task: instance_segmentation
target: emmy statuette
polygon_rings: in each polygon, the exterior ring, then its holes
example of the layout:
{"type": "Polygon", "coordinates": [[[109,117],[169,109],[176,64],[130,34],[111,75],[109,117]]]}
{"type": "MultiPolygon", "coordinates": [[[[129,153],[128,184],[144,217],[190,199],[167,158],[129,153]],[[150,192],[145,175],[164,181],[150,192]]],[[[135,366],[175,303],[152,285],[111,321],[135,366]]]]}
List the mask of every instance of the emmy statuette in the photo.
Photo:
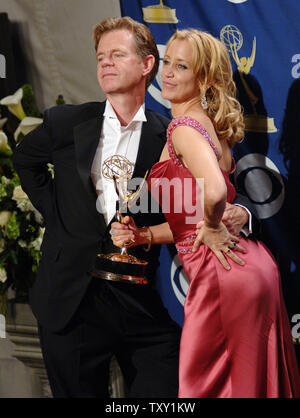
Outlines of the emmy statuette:
{"type": "MultiPolygon", "coordinates": [[[[148,283],[145,277],[146,267],[149,263],[139,259],[127,253],[127,248],[130,242],[124,242],[122,247],[120,253],[101,254],[97,254],[95,268],[91,275],[100,278],[115,281],[138,284],[146,284],[148,283]]],[[[102,168],[102,175],[106,178],[114,181],[115,187],[118,197],[116,204],[116,220],[121,223],[123,218],[122,212],[126,211],[140,195],[146,180],[147,171],[143,180],[136,191],[128,190],[128,182],[131,178],[134,166],[128,159],[120,155],[113,155],[104,161],[102,168]]]]}

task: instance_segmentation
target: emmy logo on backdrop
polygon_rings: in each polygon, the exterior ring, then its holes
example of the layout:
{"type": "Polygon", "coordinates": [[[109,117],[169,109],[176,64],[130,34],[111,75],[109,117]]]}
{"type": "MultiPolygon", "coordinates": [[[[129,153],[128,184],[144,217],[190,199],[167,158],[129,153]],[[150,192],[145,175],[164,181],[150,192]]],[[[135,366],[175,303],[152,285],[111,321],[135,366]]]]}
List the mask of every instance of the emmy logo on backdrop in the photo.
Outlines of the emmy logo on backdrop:
{"type": "Polygon", "coordinates": [[[225,25],[220,32],[220,41],[224,44],[231,54],[236,64],[241,80],[250,102],[253,110],[253,114],[245,114],[245,129],[250,132],[269,133],[277,132],[277,128],[275,126],[273,118],[270,118],[265,115],[261,115],[257,113],[256,106],[258,99],[249,87],[245,79],[245,75],[248,75],[251,69],[254,64],[256,52],[256,38],[254,36],[251,56],[249,58],[245,57],[239,58],[238,53],[243,44],[243,36],[239,29],[233,25],[225,25]]]}
{"type": "Polygon", "coordinates": [[[143,14],[144,20],[145,22],[154,23],[178,23],[178,20],[176,16],[176,10],[168,7],[164,5],[162,0],[160,0],[160,4],[155,4],[157,5],[150,6],[143,8],[143,14]]]}
{"type": "MultiPolygon", "coordinates": [[[[132,242],[125,242],[122,247],[120,253],[98,254],[96,259],[95,268],[92,273],[94,276],[108,280],[139,284],[146,284],[147,281],[145,277],[146,267],[149,263],[128,254],[127,248],[132,242]]],[[[102,168],[102,174],[105,178],[113,180],[118,197],[116,204],[116,220],[121,223],[123,218],[122,213],[126,213],[131,206],[137,201],[143,191],[148,171],[146,173],[139,187],[134,191],[128,189],[128,182],[131,178],[134,166],[128,159],[120,155],[113,155],[104,161],[102,168]]]]}

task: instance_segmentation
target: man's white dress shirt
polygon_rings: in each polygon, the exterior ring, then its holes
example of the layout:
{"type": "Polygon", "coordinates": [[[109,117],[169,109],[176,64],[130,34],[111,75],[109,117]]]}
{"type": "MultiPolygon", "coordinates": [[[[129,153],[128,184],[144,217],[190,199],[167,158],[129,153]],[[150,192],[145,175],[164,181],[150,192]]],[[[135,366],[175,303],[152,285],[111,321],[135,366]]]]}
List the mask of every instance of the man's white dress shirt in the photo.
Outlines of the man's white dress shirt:
{"type": "Polygon", "coordinates": [[[132,120],[127,126],[121,126],[116,114],[109,101],[107,99],[105,110],[103,116],[103,124],[98,146],[95,155],[91,169],[91,177],[98,196],[97,203],[97,210],[103,213],[105,221],[108,225],[116,213],[116,204],[117,196],[113,180],[106,179],[102,174],[102,170],[103,162],[109,157],[116,154],[126,157],[129,161],[135,165],[138,151],[142,128],[142,124],[147,120],[144,111],[144,105],[141,106],[132,120]]]}

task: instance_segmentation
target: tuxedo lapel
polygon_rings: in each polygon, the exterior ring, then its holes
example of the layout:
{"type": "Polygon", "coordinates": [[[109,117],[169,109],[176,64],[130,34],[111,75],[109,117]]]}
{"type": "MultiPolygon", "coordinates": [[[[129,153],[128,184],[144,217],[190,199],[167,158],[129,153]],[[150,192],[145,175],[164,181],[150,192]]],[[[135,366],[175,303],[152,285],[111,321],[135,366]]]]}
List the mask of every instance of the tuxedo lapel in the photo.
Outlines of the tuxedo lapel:
{"type": "Polygon", "coordinates": [[[164,145],[166,140],[166,133],[165,128],[161,122],[156,118],[155,114],[146,110],[145,115],[146,113],[147,122],[144,122],[143,125],[135,168],[134,172],[132,177],[144,177],[146,171],[151,169],[154,164],[159,161],[160,156],[164,145]]]}
{"type": "Polygon", "coordinates": [[[99,142],[103,119],[103,115],[99,111],[99,115],[78,125],[74,129],[74,139],[76,159],[77,169],[87,195],[87,204],[90,208],[91,212],[97,221],[101,229],[106,228],[106,226],[103,215],[97,211],[96,206],[97,195],[91,179],[91,168],[96,151],[99,142]]]}

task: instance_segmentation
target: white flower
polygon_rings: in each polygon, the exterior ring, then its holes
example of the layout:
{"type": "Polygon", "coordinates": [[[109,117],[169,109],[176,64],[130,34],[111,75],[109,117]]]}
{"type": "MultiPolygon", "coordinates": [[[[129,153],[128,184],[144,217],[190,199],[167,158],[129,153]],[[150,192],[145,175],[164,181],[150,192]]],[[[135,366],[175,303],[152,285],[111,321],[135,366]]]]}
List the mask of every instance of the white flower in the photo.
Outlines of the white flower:
{"type": "Polygon", "coordinates": [[[1,211],[0,214],[0,226],[3,227],[6,225],[12,215],[12,213],[8,211],[1,211]]]}
{"type": "Polygon", "coordinates": [[[4,251],[5,247],[5,241],[2,237],[2,239],[0,239],[0,254],[4,251]]]}
{"type": "Polygon", "coordinates": [[[22,248],[26,248],[27,246],[27,244],[25,240],[18,240],[18,245],[22,248]]]}
{"type": "Polygon", "coordinates": [[[24,119],[26,115],[23,109],[21,101],[23,97],[23,90],[24,89],[20,88],[12,95],[6,97],[1,100],[0,103],[2,105],[6,105],[11,113],[13,114],[20,120],[24,119]]]}
{"type": "Polygon", "coordinates": [[[16,201],[17,205],[17,207],[23,212],[28,211],[32,211],[35,209],[34,208],[29,199],[27,195],[22,189],[20,185],[15,187],[13,193],[12,200],[16,201]]]}
{"type": "Polygon", "coordinates": [[[2,267],[0,265],[0,282],[4,283],[7,279],[7,275],[6,270],[2,267]]]}
{"type": "Polygon", "coordinates": [[[0,131],[4,130],[3,129],[3,125],[4,126],[8,119],[9,118],[2,118],[4,119],[0,119],[0,131]]]}
{"type": "Polygon", "coordinates": [[[30,210],[30,205],[32,206],[27,195],[22,189],[20,185],[15,187],[13,193],[12,200],[15,200],[19,209],[22,211],[30,210]]]}
{"type": "Polygon", "coordinates": [[[37,223],[42,224],[43,220],[42,216],[38,210],[33,206],[29,199],[27,195],[23,190],[21,186],[20,185],[15,187],[13,193],[12,200],[16,201],[17,205],[17,206],[22,212],[29,211],[33,212],[37,223]]]}
{"type": "Polygon", "coordinates": [[[28,198],[27,194],[23,191],[22,187],[19,185],[14,188],[13,195],[12,199],[17,201],[21,199],[28,199],[28,198]]]}
{"type": "Polygon", "coordinates": [[[24,136],[26,135],[40,125],[43,121],[44,120],[40,118],[30,117],[25,117],[20,123],[14,134],[14,139],[15,137],[16,142],[18,142],[18,137],[20,134],[21,132],[24,136]]]}
{"type": "Polygon", "coordinates": [[[7,156],[11,156],[12,154],[12,150],[8,143],[8,139],[6,135],[3,131],[0,131],[0,154],[7,156]]]}
{"type": "Polygon", "coordinates": [[[12,200],[16,201],[18,208],[22,211],[33,211],[34,208],[29,199],[27,195],[23,190],[21,186],[20,185],[15,187],[13,193],[12,200]]]}

